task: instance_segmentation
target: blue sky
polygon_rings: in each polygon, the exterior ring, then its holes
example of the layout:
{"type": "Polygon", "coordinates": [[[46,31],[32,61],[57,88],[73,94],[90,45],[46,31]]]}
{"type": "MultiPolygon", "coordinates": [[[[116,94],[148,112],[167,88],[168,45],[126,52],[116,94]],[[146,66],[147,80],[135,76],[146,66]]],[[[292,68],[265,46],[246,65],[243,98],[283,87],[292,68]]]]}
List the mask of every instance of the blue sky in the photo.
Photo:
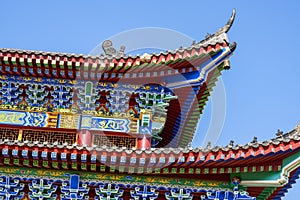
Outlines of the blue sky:
{"type": "MultiPolygon", "coordinates": [[[[82,2],[53,0],[51,1],[4,1],[0,3],[1,30],[0,35],[0,47],[86,54],[104,40],[124,31],[144,27],[158,27],[170,29],[180,32],[198,41],[203,39],[208,32],[213,33],[226,22],[233,8],[237,9],[236,20],[229,34],[230,41],[236,41],[238,46],[231,60],[231,69],[223,73],[222,79],[224,83],[226,92],[226,117],[224,127],[218,144],[225,145],[232,139],[237,143],[246,144],[255,136],[260,140],[266,140],[275,136],[277,129],[288,131],[294,128],[300,121],[300,100],[299,84],[300,66],[296,60],[299,56],[300,38],[299,10],[300,6],[298,1],[263,1],[259,0],[247,1],[158,1],[90,1],[82,2]]],[[[285,199],[291,200],[298,199],[295,195],[300,194],[300,185],[299,180],[285,199]]],[[[203,117],[210,115],[205,113],[203,117]]]]}

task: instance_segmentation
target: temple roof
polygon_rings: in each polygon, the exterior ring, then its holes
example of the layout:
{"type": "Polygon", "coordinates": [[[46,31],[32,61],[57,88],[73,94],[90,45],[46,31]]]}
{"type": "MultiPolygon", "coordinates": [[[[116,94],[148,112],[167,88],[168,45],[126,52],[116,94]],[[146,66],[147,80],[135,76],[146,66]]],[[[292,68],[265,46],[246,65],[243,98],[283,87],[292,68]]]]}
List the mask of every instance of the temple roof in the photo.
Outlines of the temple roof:
{"type": "MultiPolygon", "coordinates": [[[[236,13],[236,10],[234,9],[230,18],[227,23],[216,32],[214,34],[208,35],[207,34],[206,38],[197,43],[198,42],[194,42],[188,47],[181,47],[177,49],[165,51],[166,52],[153,53],[149,56],[157,56],[155,57],[162,56],[160,55],[166,56],[170,54],[183,53],[183,52],[192,50],[195,48],[205,48],[212,45],[216,45],[216,44],[225,42],[229,43],[226,33],[229,31],[234,21],[236,13]]],[[[56,52],[50,52],[31,50],[9,49],[11,48],[0,48],[0,52],[5,53],[26,54],[30,54],[48,56],[56,56],[70,58],[98,59],[102,60],[109,59],[107,60],[117,59],[127,59],[129,58],[134,59],[142,57],[139,55],[133,55],[135,56],[129,55],[120,56],[102,55],[96,56],[81,54],[66,53],[56,52]]]]}
{"type": "MultiPolygon", "coordinates": [[[[300,124],[296,128],[289,132],[280,135],[272,139],[261,142],[256,141],[256,138],[252,141],[244,145],[239,144],[235,145],[230,144],[226,146],[216,146],[214,147],[208,146],[204,148],[200,147],[195,148],[191,147],[183,148],[160,148],[138,149],[134,148],[128,149],[124,147],[119,147],[93,146],[89,147],[85,145],[80,146],[76,144],[70,145],[66,143],[64,144],[52,143],[44,142],[44,143],[25,141],[20,141],[0,140],[0,146],[4,147],[5,146],[10,149],[19,148],[19,150],[28,149],[42,151],[47,151],[55,149],[60,150],[56,152],[66,152],[71,153],[78,149],[78,153],[83,151],[93,153],[116,153],[120,155],[124,153],[128,155],[142,155],[147,157],[152,156],[157,157],[171,155],[177,158],[183,156],[187,157],[191,155],[199,155],[199,160],[196,159],[189,163],[193,166],[200,161],[204,163],[218,162],[222,161],[225,165],[228,159],[228,161],[236,160],[240,158],[247,159],[263,156],[273,156],[277,153],[289,152],[299,150],[300,146],[300,124]]],[[[189,159],[185,159],[185,162],[189,159]]]]}
{"type": "MultiPolygon", "coordinates": [[[[213,50],[213,51],[221,48],[217,45],[229,44],[227,33],[231,27],[235,17],[235,10],[234,10],[231,17],[225,26],[221,27],[218,31],[211,35],[207,35],[205,39],[199,42],[194,42],[189,46],[184,48],[182,47],[174,50],[170,50],[163,52],[149,54],[139,55],[128,55],[120,56],[102,55],[96,56],[79,54],[51,52],[24,50],[4,48],[0,48],[0,63],[3,58],[3,62],[13,64],[16,62],[25,62],[19,59],[27,59],[27,62],[33,64],[33,66],[37,65],[38,67],[47,65],[49,60],[49,66],[55,66],[55,65],[68,67],[72,66],[77,68],[84,63],[95,64],[104,67],[105,65],[110,66],[117,63],[118,67],[123,66],[131,65],[129,66],[139,65],[142,63],[166,63],[171,60],[181,59],[186,58],[190,58],[196,55],[200,55],[204,53],[208,53],[213,50]],[[51,62],[56,61],[58,62],[51,62]]],[[[235,48],[235,43],[232,43],[230,47],[232,52],[235,48]]]]}

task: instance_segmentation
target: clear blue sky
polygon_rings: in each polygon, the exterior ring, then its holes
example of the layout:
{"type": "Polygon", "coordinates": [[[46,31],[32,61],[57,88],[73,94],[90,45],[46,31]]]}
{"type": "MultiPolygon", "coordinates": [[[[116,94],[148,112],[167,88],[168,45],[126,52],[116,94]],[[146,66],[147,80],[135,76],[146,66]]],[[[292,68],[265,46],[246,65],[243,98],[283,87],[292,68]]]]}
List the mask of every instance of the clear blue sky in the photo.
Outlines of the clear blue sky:
{"type": "MultiPolygon", "coordinates": [[[[243,1],[180,1],[90,1],[83,2],[51,0],[53,1],[4,1],[0,3],[1,30],[0,35],[0,47],[76,53],[87,54],[97,45],[107,38],[126,30],[145,27],[161,27],[175,30],[199,41],[204,38],[207,32],[213,33],[226,22],[233,8],[237,8],[237,17],[234,25],[229,33],[230,40],[237,42],[238,46],[234,55],[231,59],[231,69],[224,72],[222,76],[226,90],[227,101],[226,106],[227,110],[225,124],[218,144],[225,145],[232,139],[239,143],[244,144],[252,140],[255,135],[260,140],[264,140],[274,137],[277,129],[288,131],[294,128],[300,121],[300,97],[299,86],[300,64],[298,63],[300,42],[300,26],[299,1],[263,1],[259,0],[243,1]]],[[[295,200],[300,193],[300,185],[299,181],[284,199],[295,200]]]]}

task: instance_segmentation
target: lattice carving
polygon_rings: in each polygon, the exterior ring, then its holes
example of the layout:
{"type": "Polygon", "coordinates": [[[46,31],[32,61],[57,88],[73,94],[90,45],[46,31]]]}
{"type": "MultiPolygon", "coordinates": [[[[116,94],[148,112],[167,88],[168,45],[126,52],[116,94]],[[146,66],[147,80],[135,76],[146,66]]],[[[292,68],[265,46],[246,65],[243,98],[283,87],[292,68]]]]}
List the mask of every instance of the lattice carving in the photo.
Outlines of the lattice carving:
{"type": "Polygon", "coordinates": [[[2,176],[1,178],[0,176],[0,199],[10,200],[14,199],[15,200],[19,200],[23,198],[24,196],[24,192],[22,192],[24,188],[24,184],[19,182],[21,181],[20,180],[16,178],[2,176]]]}
{"type": "Polygon", "coordinates": [[[29,195],[28,195],[30,199],[35,200],[56,200],[57,196],[57,195],[53,193],[56,191],[57,187],[56,185],[53,185],[53,180],[34,179],[33,181],[32,179],[32,183],[29,183],[29,191],[30,189],[29,195]]]}
{"type": "Polygon", "coordinates": [[[0,97],[2,104],[15,104],[19,103],[22,99],[22,96],[19,96],[22,94],[23,90],[23,89],[18,87],[21,85],[17,83],[13,83],[5,81],[0,81],[0,88],[1,94],[0,92],[0,97]]]}
{"type": "Polygon", "coordinates": [[[22,139],[22,141],[27,141],[25,140],[32,141],[47,142],[52,143],[56,142],[61,143],[65,143],[72,144],[76,143],[77,139],[77,134],[73,133],[63,132],[45,131],[29,130],[23,130],[22,139]]]}
{"type": "Polygon", "coordinates": [[[120,189],[119,186],[114,185],[112,188],[112,184],[108,184],[106,185],[100,185],[99,188],[95,188],[95,192],[97,196],[96,195],[95,200],[120,200],[123,198],[121,198],[123,194],[124,190],[120,189]]]}
{"type": "Polygon", "coordinates": [[[0,140],[4,140],[7,139],[12,140],[16,140],[18,139],[18,135],[19,131],[18,129],[0,128],[0,140]]]}
{"type": "Polygon", "coordinates": [[[128,110],[129,102],[129,96],[126,91],[118,90],[114,90],[110,92],[110,95],[107,95],[106,99],[107,97],[108,102],[106,106],[107,107],[109,108],[110,112],[115,113],[115,112],[120,113],[124,113],[128,110]]]}
{"type": "Polygon", "coordinates": [[[72,102],[73,94],[75,94],[71,91],[71,87],[67,87],[60,85],[62,86],[54,86],[52,91],[50,91],[52,97],[53,97],[52,101],[51,101],[54,106],[54,108],[69,108],[71,105],[73,101],[72,102]]]}
{"type": "Polygon", "coordinates": [[[179,192],[178,189],[171,189],[170,193],[168,192],[165,193],[165,196],[167,200],[191,200],[193,199],[193,195],[192,195],[190,190],[186,190],[184,193],[184,189],[179,189],[179,192]]]}
{"type": "Polygon", "coordinates": [[[45,98],[48,94],[49,92],[47,91],[45,86],[34,84],[36,85],[28,85],[28,87],[26,91],[27,97],[26,95],[26,100],[29,105],[33,107],[43,107],[43,105],[45,102],[45,98]]]}
{"type": "Polygon", "coordinates": [[[136,140],[135,138],[125,137],[116,136],[112,136],[96,135],[96,133],[93,137],[93,144],[96,145],[101,146],[114,147],[112,146],[124,147],[131,148],[136,147],[136,140]]]}
{"type": "Polygon", "coordinates": [[[155,188],[152,188],[148,186],[143,186],[139,187],[135,187],[135,190],[131,190],[130,192],[131,196],[134,200],[154,200],[158,198],[158,194],[160,193],[156,192],[155,193],[155,188]]]}

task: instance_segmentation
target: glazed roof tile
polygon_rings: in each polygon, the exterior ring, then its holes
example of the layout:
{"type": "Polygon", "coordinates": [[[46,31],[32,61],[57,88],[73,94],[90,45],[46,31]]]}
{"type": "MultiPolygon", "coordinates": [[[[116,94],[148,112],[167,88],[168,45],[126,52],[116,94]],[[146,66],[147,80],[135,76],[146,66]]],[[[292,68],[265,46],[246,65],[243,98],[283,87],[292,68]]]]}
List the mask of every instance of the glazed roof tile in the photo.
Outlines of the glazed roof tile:
{"type": "MultiPolygon", "coordinates": [[[[229,43],[226,32],[227,33],[228,32],[232,25],[234,20],[236,11],[234,10],[231,17],[227,23],[226,25],[221,28],[215,33],[211,35],[203,40],[197,43],[192,43],[191,46],[182,48],[181,46],[180,48],[173,50],[168,50],[163,52],[155,53],[155,52],[150,54],[151,57],[154,56],[158,57],[162,55],[165,56],[169,54],[173,54],[180,53],[191,50],[194,48],[203,48],[220,43],[225,43],[223,42],[229,43]]],[[[111,60],[115,59],[119,60],[124,59],[133,59],[140,58],[143,56],[138,54],[133,56],[133,55],[117,56],[101,55],[97,56],[80,54],[68,53],[52,52],[48,52],[32,50],[25,50],[6,48],[0,48],[0,52],[7,53],[30,54],[40,55],[47,56],[55,56],[71,58],[72,57],[77,58],[90,59],[111,60]]]]}
{"type": "Polygon", "coordinates": [[[52,148],[75,150],[99,151],[114,152],[124,152],[128,154],[136,153],[139,154],[145,153],[146,154],[170,154],[191,153],[189,152],[196,153],[205,153],[222,151],[223,152],[228,152],[232,150],[236,151],[239,150],[248,150],[254,148],[256,149],[260,147],[266,147],[272,145],[277,145],[281,143],[289,143],[292,141],[300,141],[300,132],[299,128],[297,128],[285,134],[266,141],[258,142],[250,142],[244,145],[238,144],[236,145],[218,146],[206,148],[198,147],[194,148],[190,147],[182,148],[172,148],[174,147],[166,148],[160,148],[138,149],[134,148],[128,149],[124,147],[119,147],[113,146],[115,147],[98,146],[94,145],[90,147],[86,145],[80,146],[76,144],[70,145],[66,143],[62,144],[54,143],[50,143],[46,142],[42,143],[35,141],[34,142],[28,141],[23,142],[18,140],[12,141],[8,139],[0,140],[0,145],[5,145],[25,147],[52,148]]]}

